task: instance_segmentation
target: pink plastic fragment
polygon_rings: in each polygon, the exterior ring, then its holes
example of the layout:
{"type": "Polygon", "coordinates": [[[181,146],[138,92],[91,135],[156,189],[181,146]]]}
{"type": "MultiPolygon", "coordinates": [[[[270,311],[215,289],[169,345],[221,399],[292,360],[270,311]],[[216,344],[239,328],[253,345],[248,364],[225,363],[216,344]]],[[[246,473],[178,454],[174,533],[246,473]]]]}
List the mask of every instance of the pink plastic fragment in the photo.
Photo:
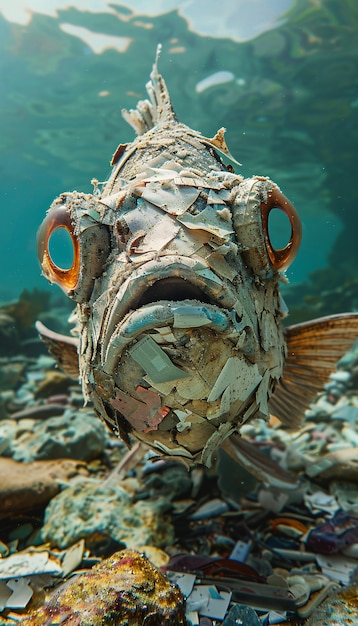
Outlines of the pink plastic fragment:
{"type": "Polygon", "coordinates": [[[142,399],[139,401],[116,387],[116,397],[110,401],[112,406],[118,410],[128,421],[135,430],[143,432],[148,432],[152,430],[157,430],[158,426],[170,410],[167,406],[161,407],[161,399],[158,394],[143,387],[138,386],[136,390],[137,395],[142,399]]]}

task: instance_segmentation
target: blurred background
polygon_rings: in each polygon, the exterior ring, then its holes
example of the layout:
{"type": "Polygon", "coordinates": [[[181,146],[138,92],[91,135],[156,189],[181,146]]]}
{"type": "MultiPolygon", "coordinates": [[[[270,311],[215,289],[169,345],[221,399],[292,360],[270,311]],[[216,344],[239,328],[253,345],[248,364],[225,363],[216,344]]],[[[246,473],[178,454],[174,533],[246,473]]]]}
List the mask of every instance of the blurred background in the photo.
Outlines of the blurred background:
{"type": "Polygon", "coordinates": [[[220,126],[226,126],[229,149],[242,166],[234,169],[247,177],[256,174],[270,176],[294,203],[303,221],[303,241],[300,253],[288,273],[290,284],[282,288],[291,311],[290,322],[328,313],[358,308],[357,247],[358,214],[356,189],[358,133],[358,3],[354,0],[220,0],[129,0],[120,4],[97,0],[0,0],[0,144],[2,243],[0,247],[1,278],[0,304],[17,298],[25,290],[49,290],[57,300],[63,296],[41,276],[36,253],[36,231],[54,197],[67,190],[92,191],[91,178],[105,180],[110,171],[109,162],[118,144],[133,140],[134,132],[121,118],[121,109],[135,107],[137,100],[146,96],[145,88],[159,42],[163,47],[158,67],[170,90],[173,104],[180,121],[212,137],[220,126]]]}

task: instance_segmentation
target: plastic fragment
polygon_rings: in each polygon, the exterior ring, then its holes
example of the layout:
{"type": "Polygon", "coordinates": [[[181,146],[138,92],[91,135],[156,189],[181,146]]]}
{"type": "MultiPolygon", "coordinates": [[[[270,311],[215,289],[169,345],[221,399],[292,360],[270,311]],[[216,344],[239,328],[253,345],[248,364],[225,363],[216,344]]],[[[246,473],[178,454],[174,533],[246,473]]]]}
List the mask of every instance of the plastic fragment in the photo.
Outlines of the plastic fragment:
{"type": "Polygon", "coordinates": [[[211,322],[210,318],[206,315],[205,308],[201,307],[188,306],[183,305],[181,306],[172,307],[174,315],[174,319],[173,328],[192,328],[210,324],[211,322]]]}
{"type": "MultiPolygon", "coordinates": [[[[335,497],[338,502],[340,508],[346,513],[353,516],[358,516],[358,488],[353,482],[333,481],[330,485],[330,491],[335,497]]],[[[357,521],[358,524],[358,518],[357,521]]]]}
{"type": "Polygon", "coordinates": [[[306,543],[310,550],[324,554],[336,554],[343,549],[353,543],[358,543],[358,519],[350,516],[340,510],[332,518],[321,525],[316,527],[309,532],[306,543]]]}
{"type": "Polygon", "coordinates": [[[239,398],[243,402],[248,398],[250,394],[256,387],[262,378],[258,370],[257,365],[250,365],[245,360],[238,357],[230,357],[224,367],[219,376],[214,384],[210,394],[208,398],[208,402],[215,401],[223,394],[226,389],[230,390],[230,404],[239,398]]]}
{"type": "Polygon", "coordinates": [[[357,561],[338,555],[332,555],[328,556],[322,555],[316,555],[316,560],[322,571],[322,572],[327,578],[343,585],[348,585],[351,579],[352,575],[357,569],[357,561]]]}
{"type": "Polygon", "coordinates": [[[140,432],[145,431],[156,430],[159,424],[164,418],[169,411],[166,407],[161,407],[161,400],[158,394],[140,387],[138,393],[141,399],[137,400],[119,389],[115,390],[116,394],[114,398],[110,400],[113,407],[119,410],[133,427],[140,432]]]}
{"type": "Polygon", "coordinates": [[[5,606],[9,608],[16,608],[18,609],[25,608],[31,599],[33,594],[30,584],[31,580],[28,578],[23,577],[11,579],[7,582],[7,586],[12,592],[11,596],[6,600],[5,606]]]}
{"type": "Polygon", "coordinates": [[[58,559],[53,558],[48,551],[42,551],[24,552],[26,551],[13,554],[6,558],[0,560],[0,579],[21,578],[19,577],[47,573],[56,576],[62,576],[62,569],[58,559]]]}
{"type": "Polygon", "coordinates": [[[79,566],[82,560],[84,552],[85,547],[85,543],[84,539],[83,539],[69,547],[63,554],[61,563],[62,569],[62,576],[65,577],[79,566]]]}
{"type": "Polygon", "coordinates": [[[258,493],[258,500],[263,508],[277,513],[281,512],[285,505],[289,499],[289,495],[281,490],[281,492],[277,489],[272,489],[268,488],[261,488],[258,493]]]}
{"type": "Polygon", "coordinates": [[[232,228],[231,221],[229,222],[217,216],[217,212],[213,205],[208,205],[205,209],[196,215],[192,215],[188,213],[177,219],[188,228],[196,230],[197,229],[206,231],[210,233],[214,242],[221,244],[231,237],[229,236],[234,232],[232,228]]]}
{"type": "Polygon", "coordinates": [[[247,557],[250,552],[252,545],[252,541],[245,542],[240,540],[236,542],[235,546],[230,555],[229,558],[233,560],[241,562],[245,562],[247,557]]]}
{"type": "Polygon", "coordinates": [[[187,373],[175,366],[167,355],[156,343],[150,336],[146,336],[133,346],[129,351],[133,359],[141,366],[154,382],[160,383],[187,377],[187,373]]]}
{"type": "Polygon", "coordinates": [[[229,507],[225,502],[219,499],[214,499],[199,507],[194,513],[189,516],[189,519],[194,520],[205,519],[218,516],[227,511],[229,507]]]}
{"type": "Polygon", "coordinates": [[[224,591],[219,592],[215,586],[209,585],[195,585],[192,592],[187,600],[187,607],[188,611],[197,611],[201,615],[216,619],[223,620],[225,616],[231,597],[231,593],[224,591]]]}
{"type": "Polygon", "coordinates": [[[196,578],[196,575],[188,573],[172,571],[167,571],[167,576],[172,583],[177,585],[182,593],[184,597],[188,597],[191,593],[193,589],[196,578]]]}
{"type": "Polygon", "coordinates": [[[186,212],[198,197],[200,192],[196,187],[188,186],[177,186],[173,185],[172,189],[164,188],[156,183],[148,183],[141,192],[141,197],[151,203],[172,215],[181,215],[186,212]]]}
{"type": "Polygon", "coordinates": [[[336,513],[339,507],[336,498],[332,495],[327,494],[321,491],[317,491],[313,493],[308,493],[304,495],[304,500],[305,504],[309,510],[313,513],[322,512],[330,513],[332,514],[336,513]]]}

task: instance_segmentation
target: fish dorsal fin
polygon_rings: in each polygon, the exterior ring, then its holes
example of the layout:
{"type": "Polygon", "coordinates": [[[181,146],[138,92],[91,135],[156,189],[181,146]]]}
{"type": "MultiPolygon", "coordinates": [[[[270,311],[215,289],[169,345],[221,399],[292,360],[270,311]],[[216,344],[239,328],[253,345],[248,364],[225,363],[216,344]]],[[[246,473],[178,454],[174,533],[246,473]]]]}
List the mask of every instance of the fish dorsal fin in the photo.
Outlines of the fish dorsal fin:
{"type": "Polygon", "coordinates": [[[298,427],[306,409],[327,381],[329,375],[335,368],[337,362],[358,338],[358,313],[345,313],[319,318],[315,320],[291,326],[285,329],[285,337],[287,345],[287,355],[282,378],[277,385],[269,403],[270,412],[286,425],[293,428],[298,427]]]}
{"type": "Polygon", "coordinates": [[[141,135],[154,127],[158,124],[176,120],[169,93],[165,81],[158,72],[158,61],[162,46],[158,44],[156,57],[150,77],[150,81],[147,83],[146,88],[149,96],[149,100],[142,100],[137,103],[137,107],[128,111],[124,109],[122,111],[122,116],[134,129],[138,135],[141,135]]]}
{"type": "Polygon", "coordinates": [[[78,348],[79,341],[76,338],[60,334],[50,330],[41,321],[36,321],[35,325],[41,339],[46,345],[51,355],[56,360],[58,365],[64,372],[66,374],[72,378],[79,379],[78,348]]]}
{"type": "Polygon", "coordinates": [[[210,138],[205,137],[200,135],[200,140],[204,143],[214,148],[226,156],[237,165],[243,165],[237,161],[232,155],[229,150],[226,142],[225,137],[226,128],[222,127],[217,132],[214,137],[210,138]]]}

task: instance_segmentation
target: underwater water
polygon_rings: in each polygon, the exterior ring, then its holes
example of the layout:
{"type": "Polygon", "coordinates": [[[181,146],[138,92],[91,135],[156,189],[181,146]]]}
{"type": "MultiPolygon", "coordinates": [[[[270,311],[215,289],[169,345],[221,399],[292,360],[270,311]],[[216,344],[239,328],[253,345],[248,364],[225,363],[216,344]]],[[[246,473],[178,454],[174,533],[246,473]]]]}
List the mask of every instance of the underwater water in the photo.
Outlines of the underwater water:
{"type": "Polygon", "coordinates": [[[110,171],[109,162],[118,144],[133,140],[134,133],[121,117],[121,108],[134,108],[139,98],[146,97],[145,88],[159,42],[163,46],[158,68],[168,84],[175,110],[180,121],[210,137],[222,126],[227,128],[226,138],[230,151],[242,165],[234,168],[245,176],[257,174],[271,177],[296,206],[303,223],[303,241],[298,257],[287,273],[291,285],[282,287],[291,308],[302,311],[297,317],[311,317],[311,309],[321,314],[357,307],[357,261],[356,158],[358,143],[357,59],[358,55],[358,4],[353,0],[254,0],[144,2],[139,0],[116,3],[94,0],[72,1],[0,0],[1,117],[0,146],[2,229],[0,302],[16,298],[24,288],[50,289],[59,294],[58,287],[49,287],[40,272],[36,252],[36,231],[54,197],[67,190],[92,191],[91,179],[105,180],[110,171]]]}

